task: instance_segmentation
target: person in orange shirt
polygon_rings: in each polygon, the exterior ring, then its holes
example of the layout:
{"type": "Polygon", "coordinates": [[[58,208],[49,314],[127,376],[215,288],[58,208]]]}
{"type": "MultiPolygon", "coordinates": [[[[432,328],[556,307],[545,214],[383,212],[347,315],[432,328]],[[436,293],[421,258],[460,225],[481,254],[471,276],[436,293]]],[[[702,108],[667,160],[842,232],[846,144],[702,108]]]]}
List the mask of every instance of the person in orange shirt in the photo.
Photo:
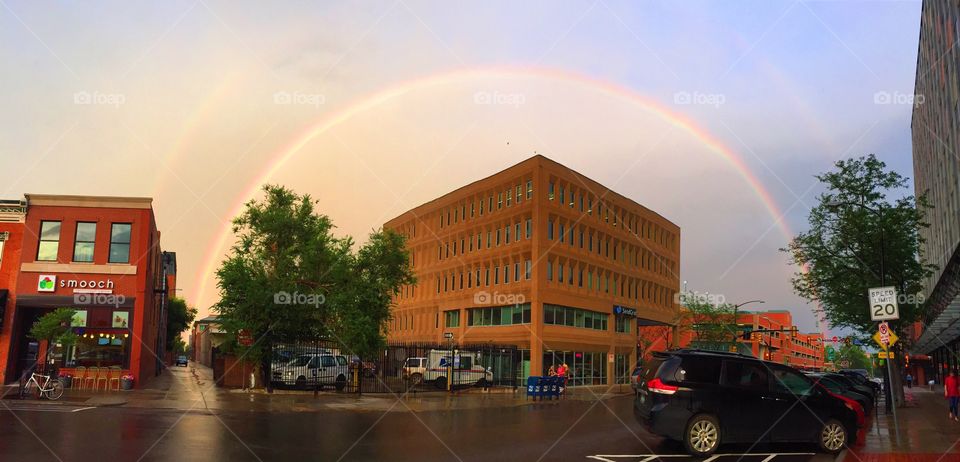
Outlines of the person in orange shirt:
{"type": "Polygon", "coordinates": [[[944,392],[949,404],[949,418],[960,422],[960,417],[958,417],[958,404],[960,404],[960,384],[954,370],[950,370],[949,374],[944,381],[944,392]]]}

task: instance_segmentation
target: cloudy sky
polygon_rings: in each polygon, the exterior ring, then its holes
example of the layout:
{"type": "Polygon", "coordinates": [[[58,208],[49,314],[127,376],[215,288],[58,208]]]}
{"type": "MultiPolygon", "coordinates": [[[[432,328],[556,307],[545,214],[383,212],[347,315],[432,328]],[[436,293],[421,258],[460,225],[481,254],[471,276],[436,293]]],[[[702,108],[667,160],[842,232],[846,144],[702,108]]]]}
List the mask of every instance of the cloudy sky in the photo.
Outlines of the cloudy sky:
{"type": "Polygon", "coordinates": [[[791,309],[801,329],[815,329],[811,307],[791,292],[786,254],[778,252],[792,233],[805,229],[806,215],[820,190],[813,177],[839,159],[873,152],[892,167],[912,178],[910,118],[919,28],[920,1],[779,1],[695,2],[691,1],[477,2],[473,3],[405,0],[377,2],[221,2],[209,0],[152,2],[1,1],[0,6],[0,167],[4,172],[0,198],[19,198],[25,192],[153,197],[164,248],[178,253],[181,294],[204,312],[217,298],[213,271],[230,244],[228,221],[263,182],[280,183],[315,196],[342,233],[360,238],[401,212],[540,152],[661,213],[682,227],[681,277],[691,290],[723,295],[728,302],[765,298],[764,309],[791,309]]]}

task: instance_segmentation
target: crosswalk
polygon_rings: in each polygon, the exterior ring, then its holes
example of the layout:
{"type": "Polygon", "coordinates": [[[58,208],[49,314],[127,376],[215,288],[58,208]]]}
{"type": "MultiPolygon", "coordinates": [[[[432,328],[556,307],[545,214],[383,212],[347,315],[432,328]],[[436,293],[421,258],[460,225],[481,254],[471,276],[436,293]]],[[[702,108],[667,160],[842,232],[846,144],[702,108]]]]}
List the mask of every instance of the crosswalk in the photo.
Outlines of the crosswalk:
{"type": "Polygon", "coordinates": [[[616,455],[608,454],[587,456],[588,459],[604,462],[729,462],[737,461],[750,462],[773,462],[803,460],[816,455],[815,453],[791,452],[787,453],[752,453],[742,454],[738,453],[722,454],[716,454],[704,459],[695,458],[684,454],[624,454],[616,455]]]}
{"type": "Polygon", "coordinates": [[[26,404],[13,402],[15,403],[0,403],[0,413],[5,412],[13,412],[17,413],[26,412],[40,412],[63,413],[76,413],[95,409],[97,407],[72,405],[50,404],[26,404]]]}

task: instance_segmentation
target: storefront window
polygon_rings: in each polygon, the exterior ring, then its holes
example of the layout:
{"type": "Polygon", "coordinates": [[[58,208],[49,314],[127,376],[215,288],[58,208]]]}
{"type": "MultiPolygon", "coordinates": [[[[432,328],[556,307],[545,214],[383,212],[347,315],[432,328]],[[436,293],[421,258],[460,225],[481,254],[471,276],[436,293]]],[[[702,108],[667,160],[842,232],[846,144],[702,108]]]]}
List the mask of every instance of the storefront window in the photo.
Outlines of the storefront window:
{"type": "Polygon", "coordinates": [[[101,333],[93,334],[80,335],[76,344],[69,347],[62,363],[63,367],[103,367],[118,366],[122,368],[128,368],[130,339],[129,334],[101,333]]]}
{"type": "Polygon", "coordinates": [[[553,351],[544,354],[543,363],[543,370],[541,374],[546,375],[551,365],[555,367],[565,363],[570,369],[567,382],[569,386],[592,385],[600,385],[607,384],[607,373],[606,366],[607,362],[606,353],[601,352],[563,351],[553,351]]]}

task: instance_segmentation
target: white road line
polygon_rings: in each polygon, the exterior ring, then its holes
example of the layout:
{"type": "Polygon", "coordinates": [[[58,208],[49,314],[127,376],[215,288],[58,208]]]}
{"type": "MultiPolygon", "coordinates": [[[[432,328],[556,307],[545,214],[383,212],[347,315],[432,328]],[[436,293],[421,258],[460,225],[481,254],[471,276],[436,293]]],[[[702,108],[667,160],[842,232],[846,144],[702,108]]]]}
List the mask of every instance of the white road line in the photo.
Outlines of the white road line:
{"type": "Polygon", "coordinates": [[[95,409],[95,407],[84,407],[82,408],[75,409],[71,411],[69,412],[78,412],[93,409],[95,409]]]}

